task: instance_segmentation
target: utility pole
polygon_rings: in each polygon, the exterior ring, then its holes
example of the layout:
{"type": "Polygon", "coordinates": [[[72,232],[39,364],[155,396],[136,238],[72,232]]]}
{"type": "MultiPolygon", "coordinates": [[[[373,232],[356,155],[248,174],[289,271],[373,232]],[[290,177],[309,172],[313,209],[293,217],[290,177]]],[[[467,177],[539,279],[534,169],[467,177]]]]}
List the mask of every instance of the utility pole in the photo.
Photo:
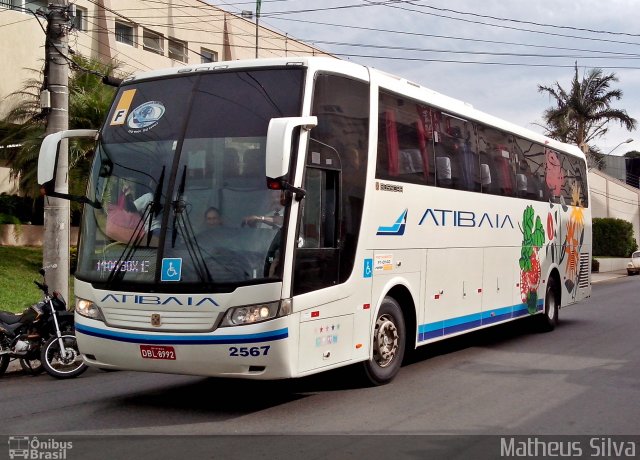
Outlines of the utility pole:
{"type": "MultiPolygon", "coordinates": [[[[46,44],[45,48],[46,58],[45,88],[50,93],[50,109],[47,121],[46,135],[68,129],[69,118],[68,113],[68,87],[69,67],[67,58],[68,54],[68,33],[70,28],[68,0],[50,0],[48,14],[46,44]]],[[[45,197],[44,220],[43,264],[47,269],[47,281],[52,291],[57,289],[68,301],[70,230],[70,205],[68,200],[50,197],[45,197]]],[[[64,139],[60,142],[59,153],[55,175],[55,192],[68,194],[68,141],[64,139]]]]}
{"type": "Polygon", "coordinates": [[[261,0],[257,0],[256,3],[256,20],[255,41],[255,56],[256,60],[258,58],[259,42],[259,21],[261,4],[261,0]]]}

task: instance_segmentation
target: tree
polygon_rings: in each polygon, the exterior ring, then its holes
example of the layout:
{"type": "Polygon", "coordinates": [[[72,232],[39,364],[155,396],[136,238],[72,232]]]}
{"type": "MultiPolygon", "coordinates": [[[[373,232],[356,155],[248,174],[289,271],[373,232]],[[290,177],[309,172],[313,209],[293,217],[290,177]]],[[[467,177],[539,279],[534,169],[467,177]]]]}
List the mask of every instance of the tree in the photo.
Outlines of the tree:
{"type": "MultiPolygon", "coordinates": [[[[42,72],[32,69],[40,77],[27,80],[22,88],[10,95],[12,105],[4,119],[0,121],[0,129],[3,134],[0,145],[13,146],[5,149],[5,158],[10,164],[12,177],[19,178],[19,190],[26,195],[34,198],[39,195],[39,186],[37,182],[37,162],[40,147],[46,127],[46,109],[42,109],[40,103],[40,94],[43,76],[42,72]]],[[[106,65],[94,60],[79,56],[74,56],[69,85],[69,129],[96,129],[100,127],[108,111],[116,89],[102,83],[102,75],[111,75],[117,66],[113,64],[106,65]]],[[[81,140],[69,144],[69,194],[84,194],[93,151],[93,142],[89,140],[81,140]]]]}
{"type": "Polygon", "coordinates": [[[556,105],[545,110],[543,117],[545,122],[548,136],[563,142],[575,143],[591,158],[597,157],[598,148],[590,145],[593,141],[607,133],[609,123],[615,121],[625,128],[630,131],[636,128],[637,122],[634,118],[630,117],[625,110],[612,107],[613,101],[621,99],[623,92],[618,89],[611,89],[612,84],[618,81],[615,73],[604,74],[602,69],[596,68],[590,70],[580,80],[576,63],[574,76],[569,91],[565,90],[558,82],[551,86],[538,85],[538,92],[547,93],[556,105]]]}

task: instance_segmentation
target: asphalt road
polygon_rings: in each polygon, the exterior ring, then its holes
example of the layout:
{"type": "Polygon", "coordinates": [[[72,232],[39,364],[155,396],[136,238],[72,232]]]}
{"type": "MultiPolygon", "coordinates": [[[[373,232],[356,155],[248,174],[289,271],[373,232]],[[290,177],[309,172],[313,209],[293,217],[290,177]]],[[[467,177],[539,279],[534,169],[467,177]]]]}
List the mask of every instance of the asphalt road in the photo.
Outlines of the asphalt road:
{"type": "Polygon", "coordinates": [[[290,382],[258,382],[124,372],[101,372],[92,369],[76,380],[58,381],[46,375],[32,377],[17,373],[0,377],[0,432],[7,434],[108,435],[141,435],[336,434],[521,435],[640,435],[640,368],[639,299],[640,277],[626,277],[595,284],[592,299],[561,310],[561,324],[551,333],[537,333],[533,321],[521,321],[449,340],[420,350],[391,385],[364,389],[352,383],[351,372],[339,371],[290,382]]]}

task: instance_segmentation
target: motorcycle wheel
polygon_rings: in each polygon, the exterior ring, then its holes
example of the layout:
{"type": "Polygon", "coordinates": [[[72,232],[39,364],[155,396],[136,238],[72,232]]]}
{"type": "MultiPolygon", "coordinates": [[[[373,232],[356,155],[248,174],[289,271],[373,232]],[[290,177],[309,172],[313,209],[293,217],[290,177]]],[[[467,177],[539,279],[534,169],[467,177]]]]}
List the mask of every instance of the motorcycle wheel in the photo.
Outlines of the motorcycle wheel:
{"type": "Polygon", "coordinates": [[[39,375],[44,371],[44,367],[40,359],[41,358],[36,358],[28,359],[22,358],[20,360],[20,364],[24,372],[31,375],[39,375]]]}
{"type": "Polygon", "coordinates": [[[4,374],[9,364],[10,359],[8,355],[0,355],[0,375],[4,374]]]}
{"type": "Polygon", "coordinates": [[[78,350],[77,342],[75,335],[67,334],[61,337],[68,356],[62,356],[58,338],[54,336],[47,340],[42,349],[41,360],[45,371],[50,375],[56,378],[62,379],[73,378],[81,374],[86,371],[88,367],[84,362],[78,350]]]}

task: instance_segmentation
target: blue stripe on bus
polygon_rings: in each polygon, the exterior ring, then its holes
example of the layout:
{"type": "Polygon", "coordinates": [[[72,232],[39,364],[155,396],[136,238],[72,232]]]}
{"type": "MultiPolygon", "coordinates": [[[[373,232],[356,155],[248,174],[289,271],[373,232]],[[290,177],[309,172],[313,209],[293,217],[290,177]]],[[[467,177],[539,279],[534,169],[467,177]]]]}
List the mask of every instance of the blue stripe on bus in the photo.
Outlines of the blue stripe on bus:
{"type": "Polygon", "coordinates": [[[224,335],[215,336],[209,335],[159,335],[141,334],[111,331],[92,327],[76,323],[75,328],[76,332],[95,337],[124,342],[146,344],[200,345],[211,344],[231,344],[254,343],[279,340],[284,339],[288,337],[288,328],[283,328],[278,330],[252,334],[224,335]]]}
{"type": "MultiPolygon", "coordinates": [[[[527,315],[529,314],[528,307],[526,304],[518,304],[512,306],[494,309],[478,313],[476,313],[420,325],[418,329],[418,341],[423,341],[437,337],[441,337],[463,331],[527,315]]],[[[541,311],[545,308],[543,300],[538,300],[536,307],[536,311],[541,311]]]]}

